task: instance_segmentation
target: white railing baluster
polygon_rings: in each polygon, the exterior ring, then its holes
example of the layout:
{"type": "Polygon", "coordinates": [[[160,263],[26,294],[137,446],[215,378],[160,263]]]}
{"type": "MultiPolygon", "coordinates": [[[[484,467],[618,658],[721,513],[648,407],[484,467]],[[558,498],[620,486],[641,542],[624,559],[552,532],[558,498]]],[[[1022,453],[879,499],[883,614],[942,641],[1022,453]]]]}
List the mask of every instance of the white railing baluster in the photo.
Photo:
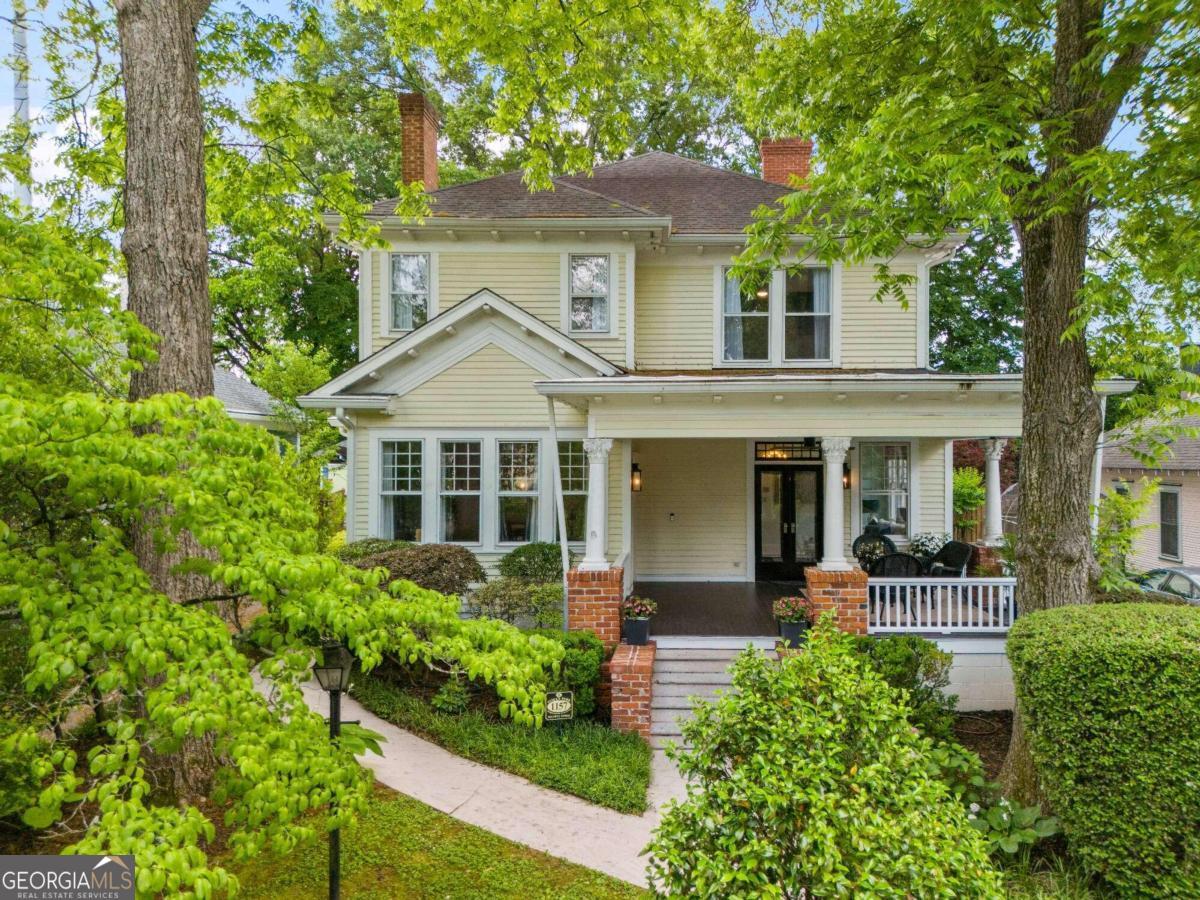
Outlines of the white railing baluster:
{"type": "Polygon", "coordinates": [[[1003,633],[1011,627],[1016,616],[1015,579],[1007,577],[983,578],[869,578],[868,587],[871,609],[868,625],[868,632],[1003,633]]]}

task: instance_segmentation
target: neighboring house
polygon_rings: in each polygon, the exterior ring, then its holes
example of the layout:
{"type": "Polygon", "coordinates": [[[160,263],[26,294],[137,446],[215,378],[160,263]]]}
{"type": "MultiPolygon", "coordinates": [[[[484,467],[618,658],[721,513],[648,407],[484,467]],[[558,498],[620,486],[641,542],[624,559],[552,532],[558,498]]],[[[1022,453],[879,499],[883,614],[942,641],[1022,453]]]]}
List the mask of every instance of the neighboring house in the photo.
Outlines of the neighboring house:
{"type": "MultiPolygon", "coordinates": [[[[1140,571],[1173,566],[1200,566],[1200,438],[1180,437],[1172,442],[1164,459],[1156,465],[1147,465],[1130,452],[1125,434],[1118,432],[1107,435],[1103,458],[1104,484],[1128,491],[1139,497],[1150,480],[1157,479],[1159,484],[1156,496],[1152,498],[1138,524],[1144,526],[1136,541],[1133,555],[1128,561],[1129,568],[1140,571]]],[[[1200,415],[1180,420],[1184,427],[1200,428],[1200,415]]]]}
{"type": "MultiPolygon", "coordinates": [[[[560,467],[566,535],[581,555],[582,571],[623,567],[626,591],[637,581],[795,581],[807,566],[846,571],[851,540],[870,522],[883,523],[901,547],[913,533],[951,531],[952,439],[988,440],[993,503],[988,539],[1000,540],[998,453],[1021,427],[1021,376],[949,374],[929,370],[929,280],[931,267],[949,257],[962,236],[905,245],[886,260],[894,272],[912,277],[906,303],[878,302],[875,264],[821,266],[796,241],[792,272],[776,269],[762,285],[744,288],[728,273],[756,209],[790,193],[789,176],[806,177],[811,143],[788,139],[762,142],[764,180],[656,151],[596,168],[592,176],[558,177],[553,191],[529,193],[518,172],[431,192],[432,215],[417,223],[394,217],[395,201],[379,202],[372,211],[386,247],[360,250],[359,363],[299,402],[330,411],[348,436],[347,540],[376,536],[466,544],[488,565],[522,542],[557,539],[556,461],[560,467]]],[[[437,117],[419,94],[402,99],[405,178],[436,188],[437,117]]]]}
{"type": "Polygon", "coordinates": [[[230,417],[239,423],[258,426],[266,429],[281,440],[296,446],[299,438],[289,425],[279,419],[277,411],[278,405],[272,396],[257,386],[220,366],[213,366],[214,394],[222,403],[230,417]]]}

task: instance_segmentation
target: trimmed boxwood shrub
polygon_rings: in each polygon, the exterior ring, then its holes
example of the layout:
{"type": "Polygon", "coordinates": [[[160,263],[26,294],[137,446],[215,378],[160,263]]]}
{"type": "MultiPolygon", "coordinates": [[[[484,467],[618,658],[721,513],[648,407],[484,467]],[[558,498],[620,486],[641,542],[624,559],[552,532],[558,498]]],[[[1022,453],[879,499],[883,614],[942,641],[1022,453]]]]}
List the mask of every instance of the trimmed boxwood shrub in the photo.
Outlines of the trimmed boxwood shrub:
{"type": "Polygon", "coordinates": [[[563,590],[561,583],[549,583],[539,584],[512,577],[500,577],[480,586],[471,596],[470,607],[473,614],[502,620],[514,624],[524,624],[539,628],[559,628],[562,622],[563,590]]]}
{"type": "Polygon", "coordinates": [[[1020,617],[1007,640],[1017,693],[1036,768],[1076,859],[1127,896],[1200,896],[1200,608],[1144,603],[1122,603],[1060,608],[1020,617]]]}
{"type": "Polygon", "coordinates": [[[827,616],[812,633],[807,650],[774,662],[753,651],[740,655],[733,667],[733,690],[697,707],[695,718],[682,726],[683,740],[691,748],[673,753],[686,783],[687,799],[668,807],[649,849],[651,877],[664,895],[695,897],[1002,897],[1001,886],[981,834],[968,824],[967,811],[931,771],[933,746],[910,725],[902,694],[888,686],[855,652],[853,639],[840,633],[827,616]]]}
{"type": "Polygon", "coordinates": [[[355,565],[365,569],[380,567],[387,569],[389,574],[388,583],[398,580],[409,580],[422,587],[448,595],[462,595],[474,584],[485,582],[486,574],[475,555],[465,547],[453,544],[410,544],[350,561],[355,565]]]}
{"type": "Polygon", "coordinates": [[[333,556],[344,562],[354,562],[360,559],[411,546],[411,542],[378,538],[367,538],[340,546],[333,551],[333,556]]]}
{"type": "MultiPolygon", "coordinates": [[[[503,556],[498,562],[498,570],[501,576],[523,579],[530,582],[541,583],[561,581],[563,577],[561,551],[558,544],[546,542],[533,542],[516,548],[503,556]]],[[[570,553],[569,562],[572,566],[578,555],[570,553]]]]}
{"type": "Polygon", "coordinates": [[[924,735],[937,740],[950,740],[953,736],[957,695],[945,693],[944,689],[949,685],[953,654],[942,650],[933,642],[916,635],[890,635],[886,636],[861,636],[856,638],[856,649],[872,667],[891,687],[907,690],[911,721],[924,735]]]}
{"type": "Polygon", "coordinates": [[[596,712],[595,694],[601,675],[601,667],[605,657],[605,648],[599,638],[591,631],[573,631],[565,633],[560,631],[541,630],[534,632],[561,642],[566,650],[558,677],[551,679],[547,687],[551,691],[569,690],[574,692],[576,718],[587,718],[596,712]]]}

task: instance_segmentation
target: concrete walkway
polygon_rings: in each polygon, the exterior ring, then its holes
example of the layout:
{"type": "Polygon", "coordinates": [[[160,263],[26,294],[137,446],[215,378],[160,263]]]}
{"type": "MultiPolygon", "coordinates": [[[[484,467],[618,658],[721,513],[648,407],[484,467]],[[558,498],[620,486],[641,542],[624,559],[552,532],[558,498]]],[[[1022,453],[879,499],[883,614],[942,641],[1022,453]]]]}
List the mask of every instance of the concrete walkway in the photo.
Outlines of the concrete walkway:
{"type": "MultiPolygon", "coordinates": [[[[383,757],[368,753],[359,760],[373,771],[379,783],[421,801],[442,812],[516,842],[640,886],[646,886],[645,859],[641,855],[659,818],[658,809],[667,798],[684,795],[683,779],[661,751],[654,751],[649,799],[650,811],[641,816],[627,815],[535,785],[519,776],[466,760],[373,715],[345,694],[342,700],[342,717],[384,735],[383,757]]],[[[328,696],[314,683],[304,687],[306,703],[321,715],[328,715],[328,696]]]]}

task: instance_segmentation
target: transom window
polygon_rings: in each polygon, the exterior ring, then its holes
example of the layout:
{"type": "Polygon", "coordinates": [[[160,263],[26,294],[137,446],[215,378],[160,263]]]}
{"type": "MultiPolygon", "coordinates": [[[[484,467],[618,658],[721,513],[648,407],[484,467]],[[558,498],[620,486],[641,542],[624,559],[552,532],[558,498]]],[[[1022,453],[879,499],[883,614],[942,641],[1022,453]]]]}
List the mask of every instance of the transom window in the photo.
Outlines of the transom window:
{"type": "MultiPolygon", "coordinates": [[[[559,458],[567,536],[568,542],[583,542],[586,537],[586,511],[589,467],[586,453],[582,441],[560,441],[559,446],[559,458]]],[[[557,537],[557,515],[555,532],[557,537]]]]}
{"type": "Polygon", "coordinates": [[[480,543],[482,475],[482,462],[481,443],[477,441],[442,441],[441,446],[441,470],[442,540],[446,542],[471,543],[480,543]]]}
{"type": "Polygon", "coordinates": [[[805,266],[791,271],[779,271],[743,281],[735,277],[730,266],[722,270],[719,324],[720,361],[726,363],[744,363],[775,366],[833,361],[833,307],[832,274],[829,268],[805,266]]]}
{"type": "Polygon", "coordinates": [[[569,258],[569,327],[572,332],[607,332],[609,328],[610,260],[609,255],[571,254],[569,258]]]}
{"type": "Polygon", "coordinates": [[[423,446],[420,440],[406,441],[382,441],[382,482],[381,487],[384,536],[392,539],[418,542],[422,540],[422,478],[423,446]]]}
{"type": "Polygon", "coordinates": [[[420,253],[392,253],[391,259],[390,297],[391,307],[391,329],[395,331],[410,331],[426,323],[428,316],[430,288],[430,255],[420,253]]]}
{"type": "Polygon", "coordinates": [[[1175,485],[1162,485],[1159,490],[1159,538],[1160,546],[1159,555],[1165,559],[1180,560],[1181,506],[1180,487],[1175,485]]]}
{"type": "Polygon", "coordinates": [[[861,509],[861,523],[863,530],[873,525],[886,534],[907,537],[909,530],[909,518],[910,498],[909,493],[910,471],[909,444],[867,443],[859,445],[859,454],[861,509]]]}
{"type": "Polygon", "coordinates": [[[539,445],[537,441],[499,441],[498,446],[497,504],[499,517],[498,543],[523,543],[537,540],[538,492],[539,487],[538,470],[538,457],[539,445]]]}
{"type": "Polygon", "coordinates": [[[814,438],[796,442],[756,442],[755,449],[756,460],[765,461],[781,460],[786,461],[821,461],[822,457],[821,450],[814,438]]]}
{"type": "Polygon", "coordinates": [[[730,269],[725,269],[722,310],[724,358],[725,362],[742,361],[768,362],[770,356],[770,276],[763,274],[763,279],[755,284],[745,283],[733,276],[730,269]]]}

